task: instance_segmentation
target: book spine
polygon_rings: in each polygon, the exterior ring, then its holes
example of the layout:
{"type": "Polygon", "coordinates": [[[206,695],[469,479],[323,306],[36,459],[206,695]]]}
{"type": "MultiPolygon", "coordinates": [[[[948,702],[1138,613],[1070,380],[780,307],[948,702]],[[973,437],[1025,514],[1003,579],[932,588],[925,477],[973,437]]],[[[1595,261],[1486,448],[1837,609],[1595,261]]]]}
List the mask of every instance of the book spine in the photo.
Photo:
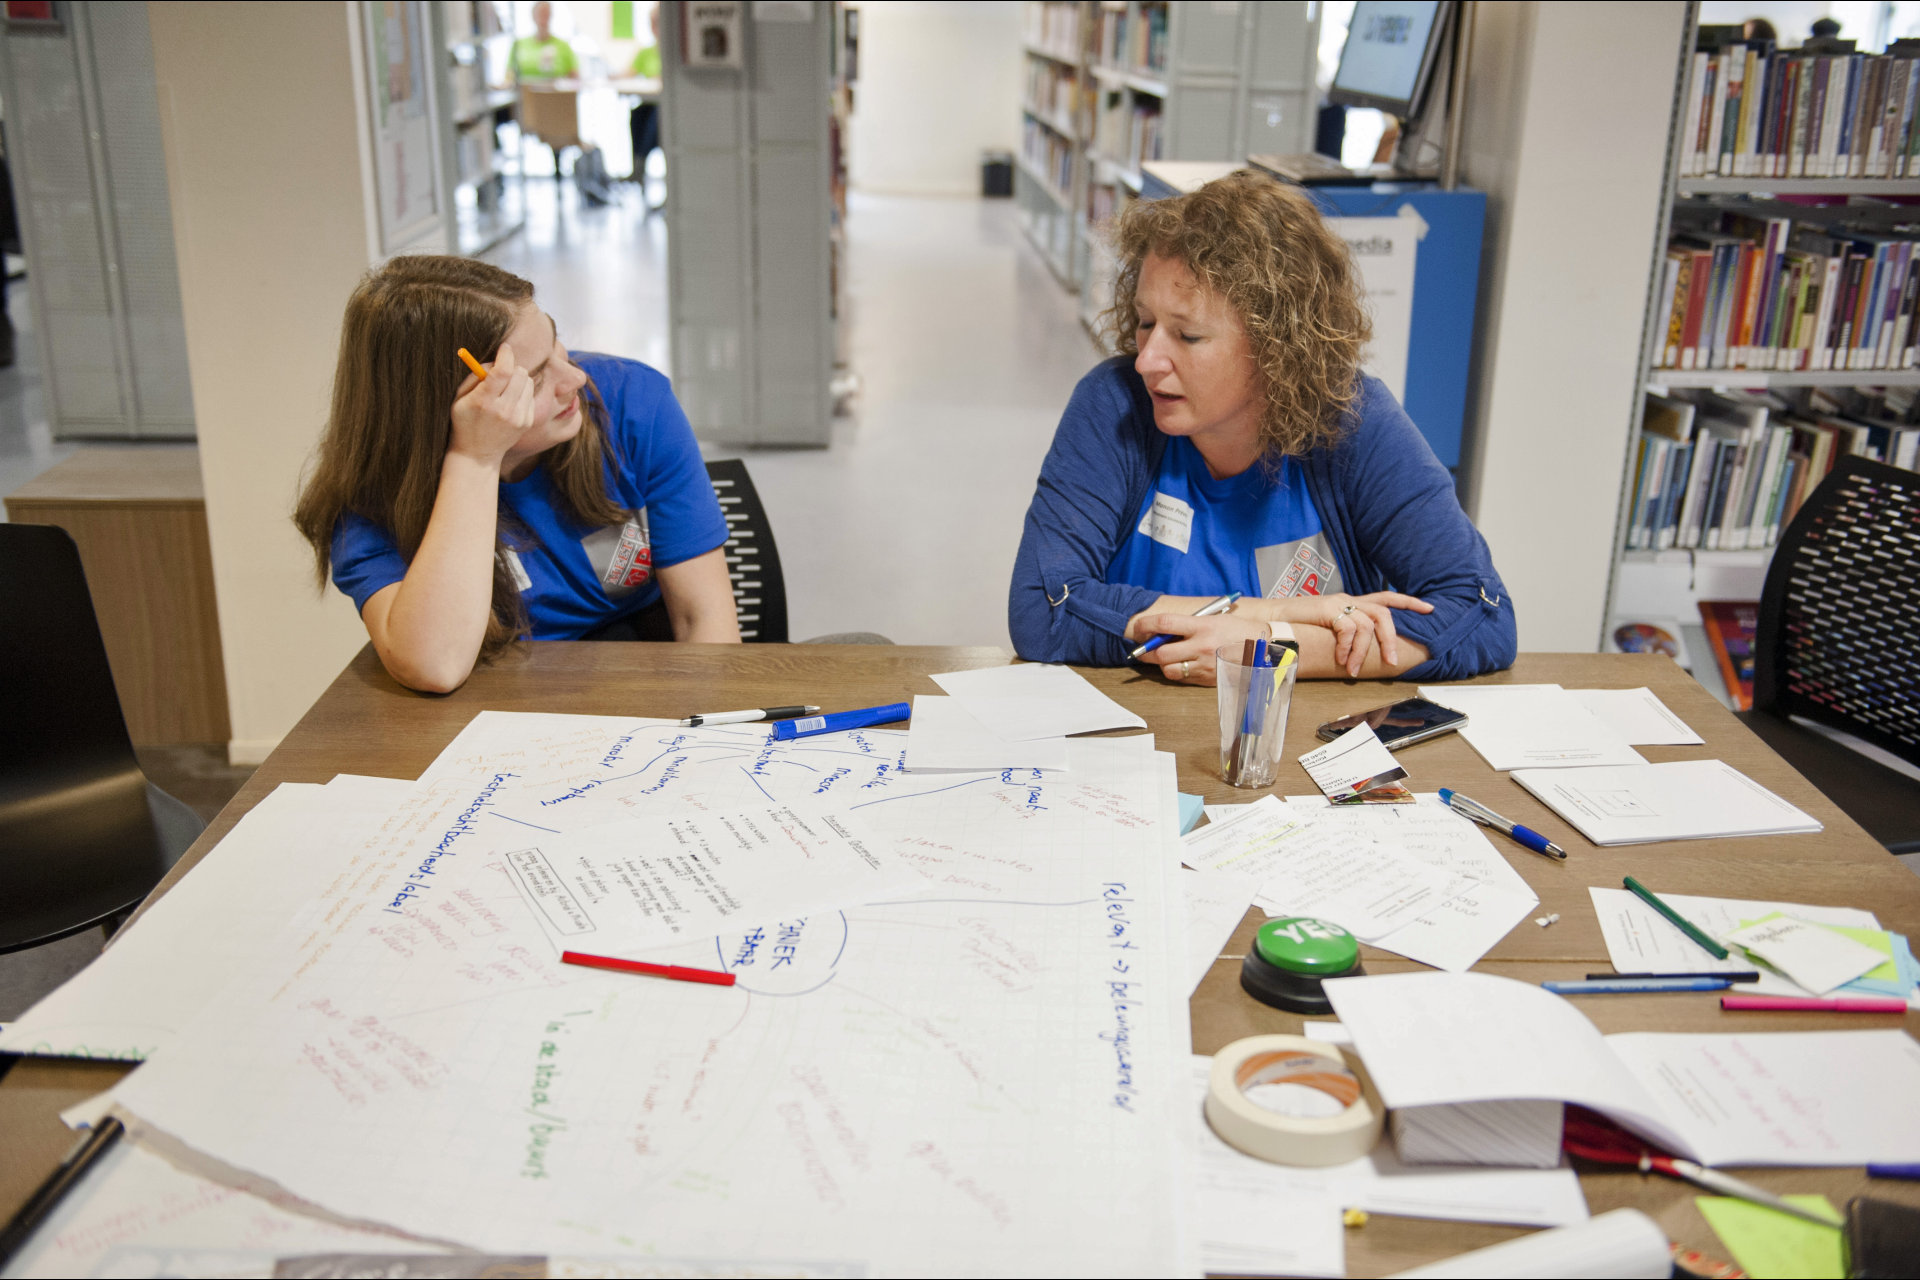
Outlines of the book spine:
{"type": "Polygon", "coordinates": [[[1726,119],[1730,60],[1727,50],[1723,49],[1712,56],[1709,91],[1703,100],[1703,109],[1706,115],[1707,140],[1699,171],[1702,176],[1718,174],[1726,119]]]}
{"type": "Polygon", "coordinates": [[[1657,527],[1656,548],[1662,550],[1671,549],[1677,544],[1679,504],[1689,482],[1695,447],[1691,442],[1675,445],[1669,479],[1667,484],[1657,527]]]}
{"type": "Polygon", "coordinates": [[[1661,309],[1652,331],[1653,339],[1652,366],[1667,368],[1672,367],[1672,353],[1676,351],[1677,344],[1673,339],[1674,313],[1678,304],[1677,293],[1680,260],[1677,254],[1669,253],[1664,260],[1659,295],[1661,309]]]}
{"type": "Polygon", "coordinates": [[[1682,499],[1675,545],[1684,548],[1699,547],[1702,522],[1703,492],[1706,488],[1713,464],[1715,439],[1703,429],[1696,428],[1694,435],[1693,456],[1685,493],[1682,499]]]}
{"type": "Polygon", "coordinates": [[[1703,115],[1703,98],[1710,88],[1709,79],[1710,56],[1705,51],[1697,51],[1691,59],[1685,123],[1681,136],[1684,141],[1680,169],[1681,176],[1697,176],[1700,172],[1702,145],[1700,131],[1703,115]]]}
{"type": "Polygon", "coordinates": [[[1748,541],[1750,547],[1764,547],[1771,544],[1774,527],[1774,514],[1780,486],[1783,480],[1787,440],[1791,433],[1785,428],[1776,426],[1770,429],[1762,472],[1757,478],[1748,541]]]}
{"type": "Polygon", "coordinates": [[[1726,53],[1727,74],[1725,88],[1724,117],[1721,132],[1718,171],[1722,176],[1735,176],[1734,159],[1738,151],[1742,100],[1747,70],[1747,60],[1745,47],[1737,45],[1729,48],[1726,53]]]}
{"type": "Polygon", "coordinates": [[[1763,120],[1763,105],[1765,100],[1767,59],[1754,48],[1747,55],[1746,84],[1742,97],[1742,116],[1739,133],[1739,146],[1736,173],[1741,176],[1757,176],[1756,159],[1763,120]]]}
{"type": "Polygon", "coordinates": [[[1705,527],[1704,538],[1706,549],[1722,549],[1722,530],[1721,523],[1732,473],[1740,447],[1736,439],[1723,442],[1704,523],[1705,527]]]}
{"type": "Polygon", "coordinates": [[[1662,333],[1662,368],[1677,368],[1681,355],[1684,337],[1686,303],[1691,293],[1692,255],[1681,253],[1671,260],[1672,285],[1668,292],[1666,307],[1667,322],[1662,333]]]}
{"type": "Polygon", "coordinates": [[[1803,57],[1795,61],[1795,94],[1793,124],[1790,135],[1785,175],[1792,178],[1805,177],[1805,169],[1810,121],[1812,116],[1813,82],[1813,66],[1815,59],[1803,57]]]}
{"type": "Polygon", "coordinates": [[[1856,129],[1858,162],[1856,173],[1860,176],[1877,176],[1875,160],[1882,137],[1887,66],[1885,59],[1876,57],[1869,60],[1867,82],[1861,105],[1860,128],[1856,129]]]}
{"type": "Polygon", "coordinates": [[[1811,367],[1816,370],[1829,370],[1832,363],[1832,324],[1841,283],[1842,260],[1837,255],[1825,255],[1822,267],[1820,309],[1816,317],[1813,338],[1813,359],[1811,367]]]}

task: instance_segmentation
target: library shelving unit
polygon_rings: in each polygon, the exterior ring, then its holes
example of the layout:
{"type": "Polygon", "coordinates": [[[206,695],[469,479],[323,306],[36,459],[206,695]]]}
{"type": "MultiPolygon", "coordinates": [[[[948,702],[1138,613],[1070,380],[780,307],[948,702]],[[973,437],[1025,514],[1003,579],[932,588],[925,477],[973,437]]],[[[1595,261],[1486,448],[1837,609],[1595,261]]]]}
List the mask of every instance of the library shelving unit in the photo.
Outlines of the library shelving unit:
{"type": "Polygon", "coordinates": [[[1077,280],[1084,229],[1083,203],[1086,139],[1090,116],[1092,84],[1088,63],[1088,46],[1097,6],[1080,0],[1036,0],[1025,5],[1023,34],[1024,78],[1021,143],[1016,162],[1015,194],[1027,235],[1059,280],[1070,289],[1077,280]]]}
{"type": "Polygon", "coordinates": [[[1250,153],[1311,151],[1317,105],[1315,81],[1320,5],[1303,3],[1221,5],[1139,0],[1110,0],[1100,6],[1090,65],[1095,85],[1082,211],[1085,268],[1079,273],[1081,318],[1091,333],[1111,293],[1114,263],[1097,229],[1141,194],[1141,165],[1153,161],[1242,161],[1250,153]]]}
{"type": "Polygon", "coordinates": [[[496,112],[518,102],[514,88],[492,86],[505,83],[512,36],[510,26],[503,26],[501,8],[494,0],[443,0],[438,4],[444,74],[435,78],[441,95],[440,112],[449,134],[445,142],[446,189],[453,193],[453,243],[460,254],[479,254],[522,227],[525,217],[521,174],[497,148],[493,123],[496,112]]]}
{"type": "MultiPolygon", "coordinates": [[[[1678,59],[1659,235],[1654,242],[1640,360],[1640,383],[1650,393],[1706,388],[1740,391],[1862,387],[1920,387],[1920,368],[1774,369],[1663,367],[1668,281],[1664,266],[1678,211],[1706,199],[1762,217],[1819,214],[1818,209],[1775,202],[1780,196],[1920,197],[1920,177],[1809,177],[1699,176],[1686,173],[1687,128],[1699,119],[1689,116],[1700,6],[1691,3],[1678,59]]],[[[1726,550],[1700,548],[1629,549],[1634,494],[1638,477],[1638,448],[1629,448],[1622,486],[1602,648],[1612,647],[1614,628],[1628,622],[1677,623],[1691,672],[1707,689],[1729,705],[1734,702],[1717,668],[1697,609],[1701,600],[1759,600],[1772,554],[1772,546],[1726,550]]],[[[1641,439],[1637,405],[1633,441],[1641,439]]]]}
{"type": "Polygon", "coordinates": [[[1082,317],[1090,322],[1111,284],[1112,267],[1096,229],[1140,192],[1142,163],[1155,160],[1240,161],[1249,153],[1310,151],[1317,105],[1314,78],[1320,6],[1300,0],[1255,4],[1169,3],[1165,0],[1104,0],[1100,3],[1054,1],[1027,5],[1024,45],[1028,73],[1016,191],[1030,237],[1064,285],[1080,293],[1082,317]]]}

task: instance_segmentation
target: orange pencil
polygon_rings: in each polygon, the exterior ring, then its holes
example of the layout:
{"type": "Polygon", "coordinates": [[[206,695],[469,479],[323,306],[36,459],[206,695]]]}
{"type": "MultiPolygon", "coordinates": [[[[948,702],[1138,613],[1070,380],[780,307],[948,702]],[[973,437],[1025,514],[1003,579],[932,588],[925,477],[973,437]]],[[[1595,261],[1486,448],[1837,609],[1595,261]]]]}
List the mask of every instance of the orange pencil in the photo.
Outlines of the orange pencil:
{"type": "Polygon", "coordinates": [[[488,369],[478,362],[466,348],[458,348],[457,354],[477,378],[483,381],[488,377],[488,369]]]}

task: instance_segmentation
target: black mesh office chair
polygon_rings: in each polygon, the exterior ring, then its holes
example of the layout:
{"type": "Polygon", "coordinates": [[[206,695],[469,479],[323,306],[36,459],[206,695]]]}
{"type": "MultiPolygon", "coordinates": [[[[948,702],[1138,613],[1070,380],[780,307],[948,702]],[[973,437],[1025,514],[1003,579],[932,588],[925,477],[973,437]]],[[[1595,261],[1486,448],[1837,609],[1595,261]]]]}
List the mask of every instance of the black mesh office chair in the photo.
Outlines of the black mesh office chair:
{"type": "Polygon", "coordinates": [[[1853,735],[1920,767],[1920,474],[1851,455],[1841,459],[1799,510],[1775,550],[1764,589],[1755,638],[1754,706],[1741,720],[1893,853],[1920,852],[1920,782],[1789,720],[1794,715],[1853,735]]]}
{"type": "Polygon", "coordinates": [[[741,459],[707,461],[705,465],[730,532],[723,550],[737,609],[742,640],[749,643],[788,643],[789,635],[786,595],[779,557],[765,509],[741,459]]]}
{"type": "Polygon", "coordinates": [[[8,624],[0,630],[0,733],[0,953],[25,949],[110,921],[136,907],[205,827],[191,809],[147,782],[134,755],[75,544],[63,530],[46,525],[0,524],[0,598],[8,601],[8,624]]]}

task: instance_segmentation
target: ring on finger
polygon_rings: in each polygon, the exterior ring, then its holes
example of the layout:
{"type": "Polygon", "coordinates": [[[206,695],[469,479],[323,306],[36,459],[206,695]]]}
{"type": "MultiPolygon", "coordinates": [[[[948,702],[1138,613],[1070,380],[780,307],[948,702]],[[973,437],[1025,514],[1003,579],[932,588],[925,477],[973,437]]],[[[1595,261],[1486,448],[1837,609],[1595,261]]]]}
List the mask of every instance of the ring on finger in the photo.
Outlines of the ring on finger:
{"type": "Polygon", "coordinates": [[[1188,676],[1192,665],[1191,660],[1184,660],[1180,665],[1180,679],[1185,680],[1188,676]]]}

